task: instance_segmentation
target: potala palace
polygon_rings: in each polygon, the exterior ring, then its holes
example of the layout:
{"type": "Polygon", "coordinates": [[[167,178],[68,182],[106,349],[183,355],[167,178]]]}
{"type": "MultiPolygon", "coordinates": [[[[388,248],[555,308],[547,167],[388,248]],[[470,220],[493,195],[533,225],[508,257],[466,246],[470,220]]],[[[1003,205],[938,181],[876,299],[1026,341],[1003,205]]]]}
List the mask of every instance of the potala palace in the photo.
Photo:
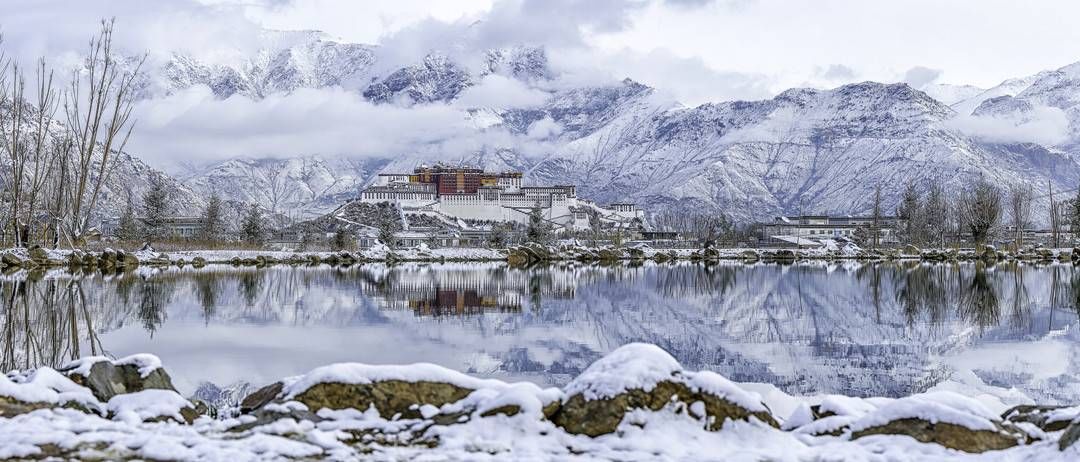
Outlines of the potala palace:
{"type": "Polygon", "coordinates": [[[491,173],[478,168],[437,166],[419,166],[411,173],[380,174],[375,184],[361,191],[360,201],[366,203],[395,202],[403,213],[434,215],[443,219],[483,222],[508,222],[527,223],[530,212],[539,207],[544,218],[558,230],[586,230],[592,227],[591,220],[596,220],[603,227],[619,227],[644,220],[644,212],[634,205],[621,203],[604,206],[577,197],[575,185],[545,186],[522,186],[522,172],[491,173]]]}

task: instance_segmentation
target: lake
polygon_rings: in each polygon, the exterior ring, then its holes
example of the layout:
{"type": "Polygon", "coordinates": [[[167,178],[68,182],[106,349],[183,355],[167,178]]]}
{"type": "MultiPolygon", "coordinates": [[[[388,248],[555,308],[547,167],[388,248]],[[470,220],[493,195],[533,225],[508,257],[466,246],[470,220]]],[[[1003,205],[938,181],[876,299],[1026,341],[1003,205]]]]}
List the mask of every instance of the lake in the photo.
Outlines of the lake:
{"type": "Polygon", "coordinates": [[[279,266],[259,269],[215,266],[108,275],[59,273],[7,275],[0,284],[3,370],[62,364],[73,357],[97,354],[117,357],[145,351],[160,356],[182,394],[192,393],[206,381],[223,387],[242,382],[260,385],[328,363],[350,361],[385,364],[432,362],[472,374],[553,385],[564,384],[604,353],[629,342],[651,342],[665,348],[689,369],[712,369],[738,382],[767,382],[794,394],[839,393],[862,396],[901,396],[944,384],[978,394],[992,387],[1014,388],[1040,402],[1076,402],[1080,396],[1078,313],[1080,272],[1069,265],[812,262],[787,265],[726,263],[707,265],[688,263],[605,266],[570,263],[516,269],[500,263],[361,265],[344,268],[279,266]]]}

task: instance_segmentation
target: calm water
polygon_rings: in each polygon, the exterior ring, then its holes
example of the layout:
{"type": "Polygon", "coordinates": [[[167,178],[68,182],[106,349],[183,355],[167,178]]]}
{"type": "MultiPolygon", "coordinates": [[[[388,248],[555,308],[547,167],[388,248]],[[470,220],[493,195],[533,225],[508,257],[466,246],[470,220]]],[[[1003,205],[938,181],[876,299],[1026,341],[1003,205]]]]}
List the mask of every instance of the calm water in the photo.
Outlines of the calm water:
{"type": "Polygon", "coordinates": [[[56,273],[41,277],[8,276],[1,284],[2,369],[61,364],[73,356],[150,352],[160,356],[182,392],[191,392],[204,380],[223,386],[244,380],[258,385],[332,362],[404,363],[429,361],[473,374],[562,385],[602,354],[628,342],[643,341],[663,346],[689,368],[715,370],[736,381],[772,383],[789,392],[804,394],[823,392],[894,396],[920,391],[945,380],[967,384],[1014,387],[1041,401],[1076,401],[1080,396],[1080,365],[1077,302],[1080,297],[1080,273],[1071,266],[880,264],[814,264],[789,265],[689,264],[608,267],[573,264],[518,269],[499,264],[365,265],[348,268],[248,268],[215,267],[106,276],[56,273]]]}

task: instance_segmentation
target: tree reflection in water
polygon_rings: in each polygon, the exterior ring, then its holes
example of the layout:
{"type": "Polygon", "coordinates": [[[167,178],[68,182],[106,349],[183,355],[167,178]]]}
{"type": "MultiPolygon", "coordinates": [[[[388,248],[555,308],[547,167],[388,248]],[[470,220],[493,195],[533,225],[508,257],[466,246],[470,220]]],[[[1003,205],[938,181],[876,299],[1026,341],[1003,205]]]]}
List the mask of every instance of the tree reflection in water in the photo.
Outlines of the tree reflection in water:
{"type": "Polygon", "coordinates": [[[1000,313],[999,298],[990,274],[988,272],[984,263],[980,262],[976,264],[973,276],[965,283],[961,285],[959,311],[961,317],[981,328],[996,325],[1000,319],[1000,313]]]}
{"type": "MultiPolygon", "coordinates": [[[[1080,313],[1080,272],[1068,265],[1037,266],[1013,262],[997,264],[856,263],[828,264],[820,262],[787,266],[726,264],[645,264],[634,267],[567,264],[521,268],[492,264],[361,266],[343,269],[282,267],[263,269],[219,267],[124,274],[19,273],[0,281],[0,368],[7,370],[45,365],[57,366],[79,356],[109,354],[98,335],[128,325],[138,326],[153,336],[169,322],[171,311],[194,306],[193,318],[207,325],[242,321],[276,325],[354,322],[384,322],[391,311],[410,310],[414,319],[480,316],[490,313],[533,318],[537,322],[587,319],[603,330],[611,318],[540,313],[554,308],[586,313],[591,309],[583,300],[651,297],[673,316],[646,319],[692,324],[716,320],[727,338],[700,343],[703,356],[716,355],[719,343],[742,340],[781,343],[804,341],[839,349],[862,345],[836,326],[861,319],[865,307],[866,322],[887,329],[929,325],[947,335],[957,322],[977,326],[981,332],[1000,327],[1027,335],[1037,335],[1076,321],[1080,313]],[[759,316],[769,325],[739,323],[738,316],[759,316]],[[712,307],[730,303],[732,316],[712,307]]],[[[642,338],[622,338],[613,331],[598,333],[606,344],[638,340],[663,342],[668,333],[650,335],[651,326],[633,331],[642,338]]],[[[640,307],[611,304],[620,310],[640,307]]],[[[680,326],[658,327],[677,331],[680,326]]],[[[624,319],[636,319],[630,311],[624,319]]]]}
{"type": "Polygon", "coordinates": [[[0,286],[4,302],[2,317],[2,353],[0,357],[0,369],[5,371],[19,368],[26,369],[40,365],[57,365],[85,355],[98,355],[103,351],[98,337],[95,323],[99,318],[99,308],[88,302],[81,280],[76,278],[66,279],[42,278],[42,274],[35,272],[22,277],[4,281],[0,286]]]}

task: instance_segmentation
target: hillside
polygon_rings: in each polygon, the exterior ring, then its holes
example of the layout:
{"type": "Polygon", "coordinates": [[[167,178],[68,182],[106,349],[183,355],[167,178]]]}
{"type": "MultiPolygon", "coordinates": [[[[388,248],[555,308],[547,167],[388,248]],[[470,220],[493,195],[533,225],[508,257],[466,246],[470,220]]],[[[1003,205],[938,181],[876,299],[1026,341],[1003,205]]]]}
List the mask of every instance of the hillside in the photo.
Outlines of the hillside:
{"type": "MultiPolygon", "coordinates": [[[[795,88],[767,100],[717,102],[689,108],[634,80],[572,85],[553,68],[544,49],[525,47],[487,50],[466,60],[458,54],[432,51],[397,69],[381,69],[379,47],[335,42],[315,32],[271,34],[265,49],[232,65],[208,65],[178,54],[161,69],[151,71],[146,98],[195,85],[208,85],[218,97],[260,98],[301,88],[339,87],[361,94],[373,104],[410,108],[444,105],[459,111],[479,135],[499,140],[442,155],[440,161],[523,171],[528,184],[574,183],[583,197],[600,202],[635,200],[651,214],[670,208],[701,208],[726,212],[742,220],[768,219],[779,214],[813,213],[866,214],[874,187],[881,185],[887,210],[892,210],[906,184],[941,183],[954,190],[982,175],[1005,187],[1015,183],[1031,186],[1037,195],[1035,219],[1045,221],[1049,190],[1070,191],[1080,182],[1080,168],[1076,163],[1080,84],[1073,66],[1007,81],[991,89],[939,85],[926,88],[952,106],[907,85],[864,82],[827,90],[795,88]],[[540,103],[503,107],[461,105],[460,97],[495,73],[546,95],[540,103]],[[1063,136],[1023,136],[1031,124],[1040,123],[1046,111],[1067,116],[1069,131],[1063,136]]],[[[201,196],[214,190],[231,200],[260,203],[264,208],[297,218],[310,218],[332,211],[381,172],[405,171],[433,159],[418,145],[415,151],[353,156],[348,153],[299,153],[292,159],[250,158],[228,159],[175,174],[201,196]]]]}

